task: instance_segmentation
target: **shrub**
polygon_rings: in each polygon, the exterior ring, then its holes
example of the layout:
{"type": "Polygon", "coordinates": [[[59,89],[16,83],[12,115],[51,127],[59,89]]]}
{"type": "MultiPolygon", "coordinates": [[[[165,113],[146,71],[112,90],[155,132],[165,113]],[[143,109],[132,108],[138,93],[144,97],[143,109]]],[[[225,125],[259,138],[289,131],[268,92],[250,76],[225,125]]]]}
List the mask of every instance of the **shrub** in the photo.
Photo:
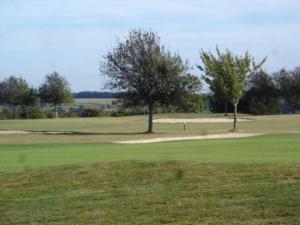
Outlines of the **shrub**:
{"type": "Polygon", "coordinates": [[[103,110],[99,109],[87,108],[88,109],[83,109],[80,113],[80,117],[96,117],[103,116],[104,114],[103,110]]]}
{"type": "Polygon", "coordinates": [[[117,111],[113,111],[111,114],[112,117],[119,117],[128,116],[129,114],[127,110],[125,109],[120,109],[117,111]]]}
{"type": "Polygon", "coordinates": [[[20,118],[25,119],[43,119],[47,118],[47,116],[44,110],[43,110],[39,108],[33,107],[35,108],[28,108],[28,112],[26,109],[24,111],[23,109],[20,115],[20,118]]]}

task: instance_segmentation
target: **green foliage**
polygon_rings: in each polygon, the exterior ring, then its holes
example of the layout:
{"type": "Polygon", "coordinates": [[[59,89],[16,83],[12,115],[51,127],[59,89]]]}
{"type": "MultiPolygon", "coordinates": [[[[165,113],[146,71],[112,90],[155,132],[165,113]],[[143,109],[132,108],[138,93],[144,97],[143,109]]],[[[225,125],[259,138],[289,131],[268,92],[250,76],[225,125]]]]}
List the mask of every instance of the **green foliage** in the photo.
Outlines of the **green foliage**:
{"type": "Polygon", "coordinates": [[[178,107],[176,111],[187,112],[192,112],[197,113],[205,111],[207,108],[205,95],[201,94],[189,94],[185,99],[185,100],[180,107],[178,107]]]}
{"type": "Polygon", "coordinates": [[[284,112],[287,113],[292,113],[300,110],[300,68],[298,67],[293,70],[289,71],[285,69],[281,69],[281,70],[273,74],[275,78],[275,81],[281,97],[284,99],[284,112]]]}
{"type": "Polygon", "coordinates": [[[128,111],[126,109],[122,108],[117,111],[113,111],[111,114],[112,117],[120,117],[129,116],[130,115],[128,111]]]}
{"type": "Polygon", "coordinates": [[[103,116],[104,114],[103,110],[99,109],[91,108],[84,108],[86,109],[82,109],[80,113],[80,117],[96,117],[103,116]]]}
{"type": "Polygon", "coordinates": [[[273,77],[261,70],[254,73],[250,76],[249,84],[249,88],[246,93],[245,97],[243,100],[247,103],[249,111],[246,113],[250,113],[258,115],[275,114],[279,113],[280,109],[280,103],[279,94],[274,82],[273,77]]]}
{"type": "Polygon", "coordinates": [[[29,108],[21,113],[21,118],[27,119],[25,118],[32,119],[43,119],[47,118],[47,115],[44,110],[43,110],[39,108],[33,107],[29,107],[29,108]]]}
{"type": "Polygon", "coordinates": [[[57,105],[61,105],[63,103],[72,103],[73,101],[73,96],[70,88],[68,83],[65,79],[64,77],[60,76],[57,72],[53,72],[52,74],[47,75],[44,83],[40,86],[39,90],[39,94],[43,103],[48,103],[57,106],[57,105]]]}
{"type": "Polygon", "coordinates": [[[188,69],[188,64],[182,60],[178,54],[173,54],[160,45],[160,39],[157,34],[151,31],[137,30],[132,30],[124,42],[119,42],[115,48],[104,56],[104,60],[101,64],[100,69],[102,73],[109,81],[106,86],[121,92],[119,97],[122,98],[125,105],[136,106],[148,106],[149,121],[148,128],[148,132],[152,132],[152,116],[155,103],[162,105],[177,104],[177,97],[185,86],[181,84],[188,69]]]}
{"type": "Polygon", "coordinates": [[[238,104],[240,100],[243,96],[245,91],[250,74],[262,66],[262,64],[266,61],[266,57],[260,64],[256,65],[253,59],[247,51],[243,56],[236,56],[228,50],[225,51],[225,53],[221,53],[219,49],[216,47],[217,55],[218,56],[214,56],[211,52],[206,52],[202,51],[200,55],[204,68],[198,67],[205,72],[204,79],[216,93],[223,95],[226,99],[232,103],[234,107],[234,126],[233,130],[236,131],[237,117],[237,110],[238,104]]]}

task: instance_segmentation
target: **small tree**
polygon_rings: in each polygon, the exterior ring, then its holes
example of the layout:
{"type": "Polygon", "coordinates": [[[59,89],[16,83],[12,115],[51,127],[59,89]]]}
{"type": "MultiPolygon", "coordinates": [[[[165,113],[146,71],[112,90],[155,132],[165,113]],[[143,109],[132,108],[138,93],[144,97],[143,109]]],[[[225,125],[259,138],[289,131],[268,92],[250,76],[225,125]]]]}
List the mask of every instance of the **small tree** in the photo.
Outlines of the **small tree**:
{"type": "Polygon", "coordinates": [[[211,52],[206,52],[202,51],[200,56],[204,65],[205,74],[210,76],[217,80],[218,87],[227,99],[233,104],[234,108],[234,120],[233,131],[237,131],[237,110],[238,104],[241,98],[244,94],[248,79],[249,75],[254,71],[262,66],[262,65],[266,60],[266,58],[260,63],[257,66],[252,58],[247,51],[244,56],[236,56],[227,49],[225,53],[221,53],[217,47],[217,54],[216,58],[211,52]]]}
{"type": "Polygon", "coordinates": [[[57,107],[64,103],[70,103],[73,101],[73,97],[69,84],[64,77],[60,75],[56,72],[52,72],[54,73],[47,75],[44,83],[40,86],[39,90],[39,94],[42,102],[45,103],[51,104],[55,106],[55,118],[59,117],[58,116],[58,111],[57,107]]]}
{"type": "Polygon", "coordinates": [[[30,90],[30,88],[26,81],[20,77],[12,76],[9,77],[2,82],[2,87],[1,96],[3,103],[5,103],[12,107],[13,111],[13,118],[16,118],[16,111],[17,107],[22,105],[25,97],[29,94],[30,90]]]}
{"type": "Polygon", "coordinates": [[[160,45],[160,39],[157,34],[151,31],[145,31],[138,29],[130,32],[125,42],[119,41],[114,49],[105,55],[103,61],[100,66],[100,70],[108,79],[107,87],[118,90],[121,94],[119,96],[126,104],[134,106],[148,106],[148,132],[153,133],[153,110],[154,104],[159,104],[164,105],[177,103],[176,95],[181,92],[183,87],[182,82],[185,75],[188,69],[187,63],[184,63],[180,56],[176,54],[172,54],[160,45]]]}

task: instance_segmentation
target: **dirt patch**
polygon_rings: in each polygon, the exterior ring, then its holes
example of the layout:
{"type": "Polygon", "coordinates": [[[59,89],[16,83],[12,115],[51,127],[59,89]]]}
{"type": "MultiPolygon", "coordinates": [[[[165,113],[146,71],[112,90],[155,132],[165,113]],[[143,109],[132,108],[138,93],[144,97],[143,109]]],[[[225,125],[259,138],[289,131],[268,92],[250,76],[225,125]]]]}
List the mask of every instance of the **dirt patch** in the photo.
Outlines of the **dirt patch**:
{"type": "Polygon", "coordinates": [[[138,140],[124,141],[116,142],[114,143],[125,144],[130,144],[147,143],[164,142],[169,141],[188,140],[192,140],[211,139],[217,139],[236,138],[250,137],[254,136],[263,135],[260,133],[225,133],[223,134],[213,134],[209,135],[193,136],[174,137],[156,138],[150,139],[138,140]]]}
{"type": "MultiPolygon", "coordinates": [[[[174,118],[163,118],[159,119],[156,119],[152,122],[157,123],[232,123],[233,121],[233,119],[231,118],[210,118],[196,119],[192,119],[174,118]]],[[[240,118],[239,117],[238,122],[249,122],[253,121],[253,120],[245,118],[240,118]]]]}

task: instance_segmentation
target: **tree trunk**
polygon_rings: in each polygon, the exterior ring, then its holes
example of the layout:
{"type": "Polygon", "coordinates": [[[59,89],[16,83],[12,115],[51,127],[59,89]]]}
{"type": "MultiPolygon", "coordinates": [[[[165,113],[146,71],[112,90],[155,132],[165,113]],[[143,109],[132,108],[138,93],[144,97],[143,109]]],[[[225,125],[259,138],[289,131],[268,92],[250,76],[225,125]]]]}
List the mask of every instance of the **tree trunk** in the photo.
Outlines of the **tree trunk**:
{"type": "Polygon", "coordinates": [[[55,117],[57,120],[58,116],[58,109],[56,104],[55,106],[55,117]]]}
{"type": "Polygon", "coordinates": [[[151,102],[148,106],[148,117],[149,115],[148,124],[148,129],[147,133],[153,133],[153,105],[151,102]]]}
{"type": "Polygon", "coordinates": [[[225,117],[229,116],[228,115],[228,100],[225,100],[225,117]]]}
{"type": "Polygon", "coordinates": [[[26,119],[29,119],[29,109],[28,108],[30,107],[26,107],[26,119]]]}
{"type": "Polygon", "coordinates": [[[234,126],[233,131],[236,132],[237,130],[237,109],[238,103],[236,102],[234,102],[234,126]]]}

